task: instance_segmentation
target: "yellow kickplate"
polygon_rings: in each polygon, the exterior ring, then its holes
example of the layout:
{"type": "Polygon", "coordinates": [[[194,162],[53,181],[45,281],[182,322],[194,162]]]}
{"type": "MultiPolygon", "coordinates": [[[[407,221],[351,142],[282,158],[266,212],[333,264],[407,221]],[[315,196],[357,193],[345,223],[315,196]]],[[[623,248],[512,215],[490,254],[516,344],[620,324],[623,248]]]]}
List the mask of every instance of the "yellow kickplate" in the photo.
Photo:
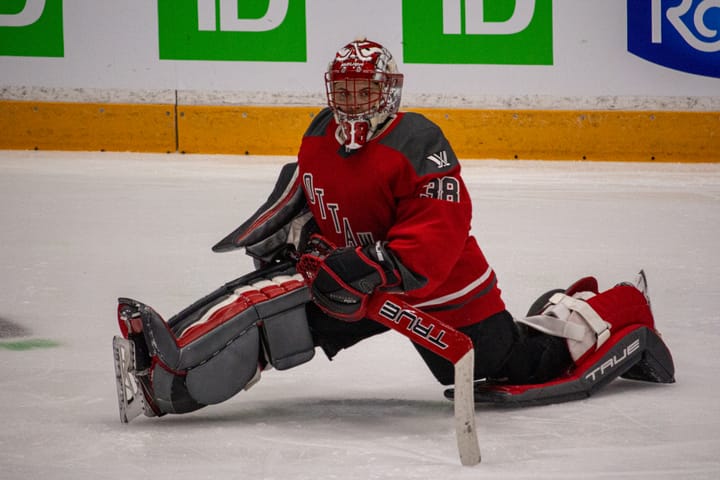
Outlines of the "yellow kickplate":
{"type": "Polygon", "coordinates": [[[174,105],[152,104],[115,104],[38,102],[18,101],[0,101],[0,149],[85,150],[129,151],[148,152],[174,152],[176,148],[174,105]]]}
{"type": "MultiPolygon", "coordinates": [[[[269,155],[296,155],[304,132],[321,107],[287,106],[231,106],[140,104],[53,103],[18,101],[0,101],[0,149],[94,150],[269,155]]],[[[720,112],[653,111],[487,110],[429,108],[411,108],[439,124],[459,157],[464,159],[487,158],[512,159],[688,162],[720,162],[720,112]]]]}

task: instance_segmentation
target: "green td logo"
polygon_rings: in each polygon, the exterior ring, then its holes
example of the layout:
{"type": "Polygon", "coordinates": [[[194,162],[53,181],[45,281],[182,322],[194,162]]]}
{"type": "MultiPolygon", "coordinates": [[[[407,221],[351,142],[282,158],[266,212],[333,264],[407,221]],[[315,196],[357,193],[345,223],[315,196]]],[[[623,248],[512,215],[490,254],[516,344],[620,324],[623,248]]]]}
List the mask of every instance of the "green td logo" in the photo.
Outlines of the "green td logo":
{"type": "Polygon", "coordinates": [[[305,0],[158,0],[160,59],[192,60],[282,61],[291,62],[306,62],[306,39],[305,0]]]}
{"type": "Polygon", "coordinates": [[[1,0],[0,5],[0,55],[7,56],[63,57],[64,51],[62,6],[62,0],[1,0]]]}
{"type": "Polygon", "coordinates": [[[409,63],[548,65],[553,64],[552,0],[402,0],[404,62],[409,63]]]}

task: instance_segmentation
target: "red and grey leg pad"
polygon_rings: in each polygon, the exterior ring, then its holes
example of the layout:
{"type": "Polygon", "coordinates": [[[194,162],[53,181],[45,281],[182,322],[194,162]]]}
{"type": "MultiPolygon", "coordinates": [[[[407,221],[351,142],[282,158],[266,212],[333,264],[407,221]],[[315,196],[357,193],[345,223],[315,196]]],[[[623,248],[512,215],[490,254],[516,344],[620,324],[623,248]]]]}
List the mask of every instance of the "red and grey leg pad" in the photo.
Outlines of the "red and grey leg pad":
{"type": "Polygon", "coordinates": [[[561,293],[554,294],[541,314],[518,320],[518,322],[545,333],[567,339],[568,347],[575,364],[566,374],[552,381],[541,384],[527,385],[480,384],[475,388],[476,402],[487,402],[514,405],[554,403],[588,397],[602,387],[618,377],[657,383],[674,383],[674,366],[672,356],[656,328],[647,300],[641,291],[629,284],[622,284],[600,293],[585,291],[576,292],[571,296],[561,293]]]}
{"type": "Polygon", "coordinates": [[[150,366],[147,377],[150,400],[154,405],[157,414],[189,412],[207,405],[219,403],[248,388],[258,380],[261,371],[270,365],[281,371],[309,361],[314,356],[314,348],[305,312],[305,305],[310,299],[310,293],[299,275],[271,269],[270,275],[257,275],[260,271],[230,283],[197,302],[166,322],[150,307],[130,299],[120,299],[121,304],[128,305],[139,314],[142,321],[142,335],[146,343],[150,366]]]}

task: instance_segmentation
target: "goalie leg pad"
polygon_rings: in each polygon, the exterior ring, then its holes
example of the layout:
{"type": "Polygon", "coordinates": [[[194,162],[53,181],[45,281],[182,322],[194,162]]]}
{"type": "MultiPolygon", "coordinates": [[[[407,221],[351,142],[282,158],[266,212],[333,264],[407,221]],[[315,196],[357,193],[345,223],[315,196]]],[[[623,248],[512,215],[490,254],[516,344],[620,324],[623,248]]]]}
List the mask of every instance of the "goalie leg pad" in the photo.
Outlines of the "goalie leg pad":
{"type": "Polygon", "coordinates": [[[220,295],[210,294],[208,303],[198,303],[184,312],[193,319],[191,324],[178,317],[172,320],[173,329],[150,307],[130,300],[141,314],[143,326],[142,330],[152,363],[150,376],[154,399],[162,411],[168,413],[183,413],[226,400],[254,382],[259,372],[268,362],[281,371],[311,360],[314,354],[314,348],[305,312],[305,305],[311,298],[299,276],[276,275],[270,278],[253,278],[253,283],[244,285],[233,282],[220,295]]]}
{"type": "MultiPolygon", "coordinates": [[[[520,406],[524,405],[553,403],[588,397],[608,383],[618,377],[649,382],[669,384],[675,382],[675,368],[671,352],[656,329],[646,294],[647,290],[645,277],[641,271],[642,288],[627,284],[620,284],[602,293],[596,291],[584,292],[575,291],[573,300],[584,301],[588,304],[577,309],[574,301],[562,302],[560,298],[550,302],[538,317],[530,318],[523,322],[535,329],[560,337],[566,338],[571,352],[572,342],[583,343],[587,348],[587,352],[573,355],[575,365],[568,372],[553,380],[539,384],[513,385],[505,383],[481,382],[476,384],[475,401],[520,406]],[[548,313],[551,318],[539,318],[548,313]],[[603,327],[603,322],[607,323],[608,329],[603,327]]],[[[445,395],[452,398],[452,390],[447,390],[445,395]]],[[[549,292],[545,301],[557,293],[549,292]]]]}
{"type": "Polygon", "coordinates": [[[516,320],[522,324],[547,334],[567,339],[568,348],[574,361],[578,363],[591,352],[599,349],[610,337],[611,333],[629,325],[636,324],[654,328],[654,321],[647,301],[641,292],[631,285],[621,284],[601,293],[589,291],[577,291],[572,296],[562,293],[554,293],[548,300],[547,306],[540,314],[516,320]]]}
{"type": "MultiPolygon", "coordinates": [[[[587,398],[618,377],[651,382],[669,384],[674,383],[674,364],[669,350],[657,332],[645,326],[634,325],[624,328],[615,334],[598,350],[586,357],[584,361],[569,372],[554,380],[540,384],[515,385],[489,382],[476,382],[475,389],[475,403],[489,403],[507,406],[518,406],[543,405],[587,398]]],[[[453,399],[454,392],[451,388],[445,391],[446,398],[453,399]]]]}
{"type": "MultiPolygon", "coordinates": [[[[217,404],[232,397],[246,386],[255,375],[258,368],[258,360],[260,352],[258,328],[254,325],[244,331],[240,336],[233,339],[218,352],[209,352],[213,347],[202,353],[209,354],[209,358],[192,367],[188,368],[185,382],[189,395],[199,403],[208,404],[217,404]]],[[[204,349],[204,345],[198,345],[197,350],[204,349]]]]}
{"type": "Polygon", "coordinates": [[[298,308],[288,308],[275,313],[262,311],[264,306],[260,312],[264,319],[261,325],[263,344],[267,358],[272,366],[278,370],[285,370],[309,361],[314,355],[314,342],[309,327],[304,303],[298,308]]]}

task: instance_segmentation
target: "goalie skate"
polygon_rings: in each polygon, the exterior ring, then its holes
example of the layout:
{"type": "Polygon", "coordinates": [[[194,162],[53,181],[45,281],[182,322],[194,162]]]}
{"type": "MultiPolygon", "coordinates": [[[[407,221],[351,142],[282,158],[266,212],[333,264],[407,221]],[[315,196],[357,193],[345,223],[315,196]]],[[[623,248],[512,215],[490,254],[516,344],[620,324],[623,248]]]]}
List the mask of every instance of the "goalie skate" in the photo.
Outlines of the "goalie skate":
{"type": "Polygon", "coordinates": [[[113,348],[115,372],[119,411],[120,419],[122,423],[127,423],[143,413],[147,416],[156,416],[155,412],[146,404],[143,393],[140,379],[136,376],[137,372],[135,358],[135,346],[132,341],[116,335],[113,339],[113,348]]]}

